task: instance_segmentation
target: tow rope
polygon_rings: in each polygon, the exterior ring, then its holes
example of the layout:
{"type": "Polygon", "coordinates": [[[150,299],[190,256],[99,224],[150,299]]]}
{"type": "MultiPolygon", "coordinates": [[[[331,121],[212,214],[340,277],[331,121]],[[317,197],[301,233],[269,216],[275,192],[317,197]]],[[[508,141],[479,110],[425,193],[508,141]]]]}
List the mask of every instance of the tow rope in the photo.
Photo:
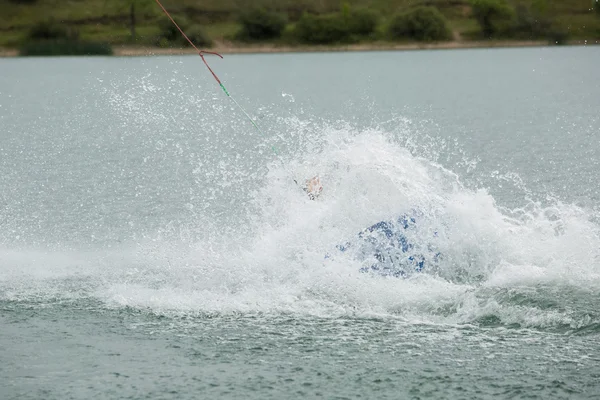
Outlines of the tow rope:
{"type": "MultiPolygon", "coordinates": [[[[258,132],[263,136],[266,137],[262,131],[256,123],[244,109],[230,94],[216,74],[209,65],[204,56],[205,54],[214,55],[219,57],[223,60],[223,56],[218,53],[198,49],[198,48],[190,39],[175,21],[159,0],[156,0],[156,2],[171,21],[187,41],[198,53],[204,63],[212,75],[228,98],[232,101],[247,118],[258,132]]],[[[271,145],[271,148],[276,155],[279,155],[275,147],[271,145]]]]}

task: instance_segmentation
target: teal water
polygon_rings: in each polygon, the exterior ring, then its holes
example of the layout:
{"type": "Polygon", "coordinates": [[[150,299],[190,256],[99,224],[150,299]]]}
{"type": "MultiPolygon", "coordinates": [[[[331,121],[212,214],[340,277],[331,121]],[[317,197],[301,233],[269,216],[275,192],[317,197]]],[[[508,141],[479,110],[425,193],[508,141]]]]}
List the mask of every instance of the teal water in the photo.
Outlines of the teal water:
{"type": "Polygon", "coordinates": [[[591,399],[599,397],[600,271],[600,81],[596,78],[600,57],[596,47],[229,56],[209,61],[232,95],[257,121],[263,132],[257,132],[221,91],[197,57],[4,59],[0,64],[0,395],[5,399],[153,398],[416,398],[453,399],[490,398],[591,399]],[[415,241],[425,243],[436,230],[435,246],[444,255],[440,263],[409,279],[390,279],[359,273],[360,263],[348,255],[326,261],[323,256],[365,227],[416,208],[425,214],[415,241]],[[321,198],[311,202],[294,183],[319,173],[325,186],[321,198]]]}

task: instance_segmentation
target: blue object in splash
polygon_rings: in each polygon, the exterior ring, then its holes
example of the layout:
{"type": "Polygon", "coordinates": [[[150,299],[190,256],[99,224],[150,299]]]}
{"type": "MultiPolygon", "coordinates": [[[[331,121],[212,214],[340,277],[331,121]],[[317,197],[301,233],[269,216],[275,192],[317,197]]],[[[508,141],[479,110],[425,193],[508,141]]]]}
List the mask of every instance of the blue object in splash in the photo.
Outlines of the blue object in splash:
{"type": "Polygon", "coordinates": [[[367,264],[359,270],[362,272],[394,277],[406,277],[416,272],[420,272],[425,269],[428,262],[437,260],[440,254],[428,250],[429,260],[415,249],[415,245],[407,238],[407,234],[414,237],[416,235],[410,235],[410,231],[416,231],[416,222],[415,218],[404,215],[395,220],[381,221],[359,232],[356,240],[335,247],[340,251],[345,252],[352,251],[355,257],[367,264]]]}

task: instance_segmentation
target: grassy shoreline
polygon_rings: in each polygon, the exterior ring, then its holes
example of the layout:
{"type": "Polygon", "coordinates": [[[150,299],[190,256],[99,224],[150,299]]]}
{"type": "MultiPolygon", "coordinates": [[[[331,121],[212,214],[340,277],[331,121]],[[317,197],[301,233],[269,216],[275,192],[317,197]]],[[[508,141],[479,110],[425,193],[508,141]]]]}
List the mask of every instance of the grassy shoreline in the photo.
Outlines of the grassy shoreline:
{"type": "MultiPolygon", "coordinates": [[[[240,45],[223,42],[219,42],[209,51],[225,54],[253,54],[286,53],[331,52],[396,51],[474,49],[544,47],[553,47],[554,45],[545,40],[530,40],[526,41],[506,40],[490,40],[486,41],[454,41],[431,43],[412,42],[404,43],[381,42],[343,45],[276,45],[270,44],[240,45]]],[[[113,46],[114,56],[123,57],[196,54],[195,50],[189,47],[181,48],[162,48],[146,46],[117,45],[113,46]]],[[[600,39],[592,42],[581,40],[573,40],[565,43],[560,46],[593,46],[600,45],[600,39]]],[[[17,49],[0,48],[0,57],[16,57],[20,55],[17,49]]]]}
{"type": "MultiPolygon", "coordinates": [[[[164,0],[165,6],[174,16],[188,26],[183,29],[192,35],[195,43],[214,44],[212,50],[225,53],[251,53],[444,49],[544,46],[557,42],[570,45],[597,44],[600,40],[600,7],[593,8],[594,0],[573,0],[566,2],[547,0],[262,0],[248,3],[237,0],[164,0]],[[435,9],[449,33],[446,37],[417,37],[406,26],[398,32],[397,17],[420,8],[435,9]],[[248,10],[261,5],[271,13],[268,19],[265,15],[251,21],[259,21],[261,29],[271,29],[275,13],[285,21],[274,36],[244,36],[246,24],[241,17],[248,10]],[[493,4],[504,4],[510,13],[495,22],[493,35],[474,8],[477,1],[493,4]],[[374,27],[365,28],[373,18],[374,27]],[[428,42],[428,40],[448,40],[448,42],[428,42]],[[350,32],[350,26],[361,30],[350,32]]],[[[194,52],[184,47],[178,31],[173,34],[168,20],[153,0],[83,0],[64,2],[60,0],[0,0],[3,5],[0,15],[0,56],[15,56],[21,48],[41,39],[68,39],[74,43],[73,47],[86,54],[96,44],[111,46],[116,56],[160,54],[185,54],[194,52]]],[[[421,26],[436,27],[430,14],[427,23],[415,19],[421,26]]],[[[60,50],[59,45],[47,43],[48,53],[60,50]]]]}

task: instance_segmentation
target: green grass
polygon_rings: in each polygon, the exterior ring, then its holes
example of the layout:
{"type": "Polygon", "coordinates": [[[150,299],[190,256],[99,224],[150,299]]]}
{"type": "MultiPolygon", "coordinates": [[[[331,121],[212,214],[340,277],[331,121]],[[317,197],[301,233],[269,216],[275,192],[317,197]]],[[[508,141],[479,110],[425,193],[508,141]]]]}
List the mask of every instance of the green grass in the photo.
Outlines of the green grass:
{"type": "MultiPolygon", "coordinates": [[[[137,0],[137,38],[133,42],[128,25],[130,0],[40,0],[30,5],[20,5],[7,0],[0,0],[0,47],[18,48],[30,26],[41,21],[50,19],[78,29],[83,40],[103,41],[113,44],[128,44],[153,45],[158,31],[157,22],[164,16],[154,0],[137,0]]],[[[176,16],[184,16],[193,22],[202,25],[210,37],[215,40],[231,40],[239,28],[237,21],[239,10],[249,4],[251,0],[163,0],[164,6],[176,16]]],[[[380,13],[382,17],[378,35],[371,40],[380,40],[391,16],[397,12],[422,4],[437,6],[448,19],[453,30],[465,38],[470,37],[480,28],[470,14],[467,0],[346,0],[353,7],[367,7],[380,13]]],[[[547,0],[546,16],[559,28],[568,32],[573,39],[600,39],[600,16],[590,10],[592,0],[547,0]]],[[[286,13],[292,23],[305,11],[321,13],[338,11],[344,0],[252,0],[251,4],[286,13]]],[[[534,0],[508,0],[513,5],[531,5],[534,0]]]]}
{"type": "Polygon", "coordinates": [[[216,23],[208,24],[204,26],[208,35],[215,40],[232,40],[232,39],[241,27],[235,22],[220,22],[216,23]]]}
{"type": "Polygon", "coordinates": [[[8,31],[0,33],[0,47],[17,48],[20,44],[22,42],[22,38],[24,34],[24,32],[16,30],[17,31],[8,31]]]}
{"type": "Polygon", "coordinates": [[[101,25],[97,25],[83,26],[80,31],[80,35],[83,40],[102,41],[115,45],[124,44],[149,45],[153,45],[155,39],[159,32],[158,28],[155,26],[141,26],[136,28],[136,41],[132,40],[129,28],[122,26],[101,25]]]}
{"type": "Polygon", "coordinates": [[[600,38],[600,17],[588,14],[582,14],[578,15],[570,15],[557,17],[556,21],[558,25],[566,29],[569,33],[571,38],[578,39],[588,39],[588,40],[600,38]]]}
{"type": "Polygon", "coordinates": [[[462,17],[463,18],[449,19],[450,28],[455,32],[459,34],[462,39],[467,39],[469,35],[473,35],[473,32],[479,32],[479,25],[474,19],[462,17]]]}

